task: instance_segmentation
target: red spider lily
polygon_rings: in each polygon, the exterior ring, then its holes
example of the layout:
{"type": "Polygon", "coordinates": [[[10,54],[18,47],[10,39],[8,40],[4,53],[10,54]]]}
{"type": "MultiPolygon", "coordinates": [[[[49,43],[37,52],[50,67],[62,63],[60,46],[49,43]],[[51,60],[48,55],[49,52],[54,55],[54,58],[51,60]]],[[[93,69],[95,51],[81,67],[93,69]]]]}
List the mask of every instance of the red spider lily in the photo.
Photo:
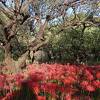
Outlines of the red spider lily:
{"type": "Polygon", "coordinates": [[[86,73],[84,73],[85,75],[87,80],[91,80],[90,81],[94,79],[94,77],[90,71],[86,69],[84,72],[86,73]]]}
{"type": "Polygon", "coordinates": [[[0,100],[4,99],[2,98],[4,97],[0,96],[0,100]]]}
{"type": "Polygon", "coordinates": [[[37,96],[37,100],[46,100],[46,97],[44,96],[37,96]]]}
{"type": "Polygon", "coordinates": [[[46,67],[48,68],[45,68],[43,67],[45,75],[46,76],[48,76],[45,78],[49,80],[54,79],[52,80],[56,79],[57,80],[58,78],[58,81],[63,74],[63,67],[59,67],[62,65],[58,66],[57,64],[55,64],[51,66],[50,65],[46,67]]]}
{"type": "Polygon", "coordinates": [[[4,81],[6,77],[4,76],[6,75],[0,75],[0,80],[4,81]]]}
{"type": "Polygon", "coordinates": [[[73,100],[92,100],[90,96],[78,95],[80,96],[77,96],[73,97],[73,100]]]}
{"type": "Polygon", "coordinates": [[[80,86],[85,87],[90,83],[87,81],[82,81],[80,84],[80,86]]]}
{"type": "Polygon", "coordinates": [[[4,89],[8,90],[12,89],[14,89],[10,87],[12,86],[6,85],[5,84],[4,89]]]}
{"type": "Polygon", "coordinates": [[[16,74],[14,77],[15,82],[16,86],[21,86],[21,82],[22,83],[24,78],[23,74],[16,74]]]}
{"type": "Polygon", "coordinates": [[[71,74],[72,75],[76,75],[78,70],[78,68],[74,65],[69,65],[71,66],[66,66],[65,69],[68,75],[69,74],[70,75],[71,74]]]}
{"type": "Polygon", "coordinates": [[[59,86],[55,83],[42,83],[41,86],[41,88],[46,90],[47,89],[57,89],[58,87],[59,86]]]}
{"type": "Polygon", "coordinates": [[[38,82],[35,82],[31,80],[27,80],[29,81],[26,81],[28,85],[29,88],[32,89],[35,94],[38,95],[40,91],[40,86],[38,82]]]}
{"type": "Polygon", "coordinates": [[[86,90],[90,92],[94,92],[95,91],[95,87],[91,85],[87,85],[86,88],[86,90]]]}
{"type": "Polygon", "coordinates": [[[92,67],[87,66],[89,67],[86,67],[86,68],[90,73],[94,73],[95,67],[90,66],[92,67]]]}
{"type": "Polygon", "coordinates": [[[0,75],[0,88],[3,88],[5,80],[6,80],[6,77],[4,75],[0,75]]]}
{"type": "Polygon", "coordinates": [[[14,78],[16,79],[14,80],[22,80],[24,78],[23,74],[17,73],[19,74],[16,74],[14,78]]]}
{"type": "MultiPolygon", "coordinates": [[[[8,75],[10,74],[4,75],[0,75],[0,87],[2,87],[2,90],[6,90],[12,92],[15,87],[22,86],[24,81],[27,82],[28,85],[38,97],[38,100],[46,100],[46,97],[42,96],[38,96],[41,92],[41,91],[45,93],[49,93],[52,97],[58,97],[58,91],[62,93],[66,94],[66,99],[64,100],[72,100],[72,96],[74,100],[74,93],[78,92],[80,91],[78,87],[77,89],[77,85],[79,87],[81,86],[83,90],[87,91],[88,92],[95,92],[96,90],[96,89],[100,88],[100,70],[95,68],[88,67],[84,65],[84,67],[80,65],[80,67],[74,65],[70,65],[52,64],[46,64],[36,65],[32,64],[34,65],[30,65],[24,73],[24,74],[21,73],[15,74],[8,75]],[[57,83],[52,83],[55,82],[57,83]]],[[[2,100],[10,100],[7,98],[11,96],[8,95],[8,96],[6,95],[5,99],[2,100]]],[[[91,100],[91,99],[83,97],[86,98],[83,100],[91,100]]],[[[81,100],[81,96],[79,94],[79,100],[81,100]]],[[[78,98],[76,99],[78,100],[78,98]]]]}
{"type": "Polygon", "coordinates": [[[67,78],[63,80],[64,84],[72,84],[76,82],[75,78],[70,76],[67,76],[69,77],[65,77],[67,78]]]}
{"type": "Polygon", "coordinates": [[[95,80],[94,82],[93,80],[93,84],[96,88],[100,88],[100,81],[99,80],[95,80]]]}
{"type": "Polygon", "coordinates": [[[65,100],[72,100],[71,94],[67,94],[65,98],[65,100]]]}
{"type": "Polygon", "coordinates": [[[86,81],[84,81],[80,84],[83,89],[88,91],[91,92],[95,91],[95,87],[90,83],[86,81]]]}
{"type": "Polygon", "coordinates": [[[45,77],[44,73],[40,72],[36,72],[32,73],[29,73],[29,77],[32,81],[36,82],[41,81],[45,79],[45,77]]]}
{"type": "Polygon", "coordinates": [[[0,82],[0,88],[3,88],[4,86],[4,82],[0,82]]]}
{"type": "Polygon", "coordinates": [[[75,88],[71,86],[66,85],[64,86],[59,86],[58,89],[60,92],[67,94],[67,93],[72,94],[73,94],[79,90],[77,89],[75,89],[75,88]]]}
{"type": "Polygon", "coordinates": [[[37,95],[39,94],[40,90],[40,85],[39,84],[34,82],[31,88],[32,88],[34,93],[37,95]]]}
{"type": "Polygon", "coordinates": [[[96,78],[99,79],[100,79],[100,72],[99,70],[96,74],[96,78]]]}
{"type": "Polygon", "coordinates": [[[45,92],[51,93],[50,94],[54,97],[58,96],[56,94],[57,89],[58,91],[58,85],[54,83],[45,83],[41,85],[41,89],[45,92]]]}

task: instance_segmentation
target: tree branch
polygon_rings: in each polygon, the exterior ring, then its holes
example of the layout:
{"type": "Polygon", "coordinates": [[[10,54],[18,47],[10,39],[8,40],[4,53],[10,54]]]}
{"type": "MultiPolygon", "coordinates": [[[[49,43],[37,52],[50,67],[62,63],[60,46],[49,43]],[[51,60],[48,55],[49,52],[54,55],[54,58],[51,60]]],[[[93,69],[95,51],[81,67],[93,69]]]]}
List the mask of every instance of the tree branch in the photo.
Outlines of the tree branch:
{"type": "Polygon", "coordinates": [[[0,13],[1,11],[10,19],[14,19],[14,14],[13,10],[10,10],[12,9],[5,7],[1,2],[0,5],[0,13]]]}

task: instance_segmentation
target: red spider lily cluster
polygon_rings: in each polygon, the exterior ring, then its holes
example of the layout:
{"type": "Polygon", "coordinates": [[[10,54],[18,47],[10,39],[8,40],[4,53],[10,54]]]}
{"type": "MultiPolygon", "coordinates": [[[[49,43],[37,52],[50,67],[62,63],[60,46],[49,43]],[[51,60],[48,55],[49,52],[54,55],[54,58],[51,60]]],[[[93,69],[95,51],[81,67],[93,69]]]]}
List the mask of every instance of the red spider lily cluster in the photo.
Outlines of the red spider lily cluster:
{"type": "Polygon", "coordinates": [[[11,100],[12,97],[18,93],[22,86],[22,83],[25,82],[29,85],[28,86],[33,92],[38,100],[52,100],[53,97],[53,100],[83,100],[92,100],[93,96],[93,93],[97,92],[100,88],[100,66],[91,66],[79,65],[81,66],[72,65],[66,64],[68,65],[56,64],[45,64],[37,65],[33,64],[26,67],[28,68],[21,72],[20,72],[17,74],[7,74],[1,73],[0,76],[0,100],[11,100]]]}

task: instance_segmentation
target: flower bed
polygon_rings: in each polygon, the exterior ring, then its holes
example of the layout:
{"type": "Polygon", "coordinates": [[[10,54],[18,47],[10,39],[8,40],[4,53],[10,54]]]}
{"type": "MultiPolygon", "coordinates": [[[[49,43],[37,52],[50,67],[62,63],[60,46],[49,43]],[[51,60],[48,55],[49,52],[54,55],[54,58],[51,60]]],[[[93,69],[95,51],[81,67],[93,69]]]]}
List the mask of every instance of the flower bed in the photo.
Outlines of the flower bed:
{"type": "MultiPolygon", "coordinates": [[[[0,100],[20,100],[15,98],[21,97],[22,92],[26,93],[25,94],[22,98],[24,98],[24,96],[29,96],[30,93],[32,97],[34,95],[34,100],[73,100],[91,100],[95,98],[97,99],[95,100],[99,100],[100,96],[100,66],[91,66],[91,67],[83,65],[78,66],[74,65],[68,65],[70,64],[65,65],[57,64],[44,64],[38,65],[32,64],[34,65],[29,65],[25,70],[20,72],[17,74],[7,74],[1,73],[0,76],[0,100]],[[26,90],[24,91],[22,90],[26,88],[26,90]],[[27,91],[29,92],[26,92],[27,91]]],[[[19,99],[22,100],[33,100],[33,99],[19,99]]]]}

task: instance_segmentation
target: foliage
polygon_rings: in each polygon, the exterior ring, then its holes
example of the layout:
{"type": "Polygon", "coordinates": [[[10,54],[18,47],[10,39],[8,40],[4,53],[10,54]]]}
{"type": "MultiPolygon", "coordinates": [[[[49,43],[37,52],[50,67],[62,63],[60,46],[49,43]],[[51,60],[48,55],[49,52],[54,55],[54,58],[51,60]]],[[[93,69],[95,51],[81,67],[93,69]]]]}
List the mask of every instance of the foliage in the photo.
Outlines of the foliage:
{"type": "Polygon", "coordinates": [[[19,73],[15,74],[5,74],[1,73],[0,76],[0,95],[1,99],[0,100],[19,100],[15,98],[20,98],[20,100],[22,100],[23,100],[21,96],[23,96],[23,98],[27,98],[27,99],[27,100],[33,100],[33,99],[29,99],[28,98],[32,98],[30,97],[35,95],[34,100],[51,100],[51,99],[58,100],[58,99],[61,100],[61,99],[66,100],[88,100],[86,99],[90,100],[94,99],[96,95],[96,100],[99,100],[100,96],[100,66],[93,66],[81,65],[79,66],[67,64],[68,65],[54,64],[50,64],[52,65],[46,64],[37,65],[33,64],[34,65],[29,65],[27,68],[27,70],[25,70],[19,73]],[[25,91],[22,90],[24,89],[25,91]],[[26,87],[28,88],[25,88],[26,87]],[[38,99],[35,99],[36,98],[38,99]]]}
{"type": "Polygon", "coordinates": [[[75,28],[69,28],[62,30],[59,34],[59,28],[55,27],[54,27],[50,30],[53,34],[50,36],[50,40],[48,44],[48,46],[44,47],[45,51],[50,51],[50,49],[53,54],[54,55],[50,55],[54,58],[53,60],[57,61],[58,59],[58,62],[63,62],[67,63],[65,62],[78,63],[86,63],[90,64],[90,62],[93,62],[94,61],[94,63],[91,63],[94,64],[95,64],[95,62],[98,62],[100,63],[100,57],[99,53],[100,49],[100,43],[99,45],[100,39],[100,33],[99,35],[100,29],[96,27],[87,27],[84,32],[83,34],[82,30],[82,26],[75,28]]]}

